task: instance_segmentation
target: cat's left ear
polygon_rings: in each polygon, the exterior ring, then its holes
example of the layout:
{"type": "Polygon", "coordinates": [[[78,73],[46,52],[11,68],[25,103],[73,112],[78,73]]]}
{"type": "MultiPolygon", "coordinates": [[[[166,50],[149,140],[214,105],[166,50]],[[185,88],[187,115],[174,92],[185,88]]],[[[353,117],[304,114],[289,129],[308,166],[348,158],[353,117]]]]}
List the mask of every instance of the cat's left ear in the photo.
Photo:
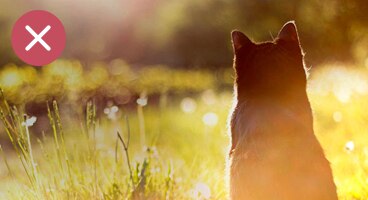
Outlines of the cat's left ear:
{"type": "Polygon", "coordinates": [[[278,35],[278,39],[280,40],[284,40],[285,41],[294,43],[298,45],[300,44],[298,35],[296,26],[294,21],[290,21],[285,24],[284,25],[281,29],[278,35]]]}
{"type": "Polygon", "coordinates": [[[254,44],[254,43],[243,33],[237,30],[233,30],[231,33],[233,48],[235,55],[240,49],[244,48],[248,49],[255,45],[254,44]]]}

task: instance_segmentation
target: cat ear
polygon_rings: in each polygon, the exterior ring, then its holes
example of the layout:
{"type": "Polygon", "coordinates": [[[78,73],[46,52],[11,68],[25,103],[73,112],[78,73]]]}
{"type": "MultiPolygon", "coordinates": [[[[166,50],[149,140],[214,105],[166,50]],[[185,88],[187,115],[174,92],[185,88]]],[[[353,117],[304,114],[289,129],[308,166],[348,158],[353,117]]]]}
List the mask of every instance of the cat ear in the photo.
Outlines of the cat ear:
{"type": "Polygon", "coordinates": [[[296,26],[294,21],[289,21],[282,27],[278,35],[278,39],[286,41],[296,43],[299,45],[299,39],[296,26]]]}
{"type": "Polygon", "coordinates": [[[232,39],[233,49],[235,53],[240,49],[247,46],[253,45],[253,43],[246,35],[241,32],[237,30],[233,30],[231,33],[232,39]]]}

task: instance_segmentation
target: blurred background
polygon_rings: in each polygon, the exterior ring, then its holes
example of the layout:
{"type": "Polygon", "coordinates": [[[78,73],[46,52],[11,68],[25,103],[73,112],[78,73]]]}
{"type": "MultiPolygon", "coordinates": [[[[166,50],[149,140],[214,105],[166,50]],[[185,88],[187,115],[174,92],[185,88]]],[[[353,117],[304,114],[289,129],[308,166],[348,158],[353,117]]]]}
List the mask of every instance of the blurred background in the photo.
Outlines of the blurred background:
{"type": "MultiPolygon", "coordinates": [[[[105,160],[114,158],[109,153],[114,146],[114,130],[126,130],[125,116],[131,117],[132,145],[139,153],[144,146],[156,147],[160,154],[162,165],[153,164],[152,180],[160,180],[147,183],[146,199],[224,199],[227,194],[223,172],[228,143],[226,123],[227,114],[231,106],[233,77],[230,32],[235,29],[240,30],[257,42],[273,39],[286,21],[295,20],[297,25],[307,67],[311,67],[308,85],[308,93],[314,110],[316,135],[321,142],[332,165],[341,199],[368,199],[368,130],[367,126],[368,76],[368,2],[364,0],[301,0],[297,1],[243,0],[77,0],[50,1],[46,0],[0,0],[0,86],[10,107],[16,106],[18,114],[27,114],[31,121],[20,119],[18,130],[29,130],[32,136],[26,150],[43,135],[52,137],[56,130],[51,122],[49,102],[58,101],[57,113],[59,112],[68,137],[72,141],[76,133],[83,132],[88,113],[87,102],[94,102],[98,127],[96,132],[98,140],[96,149],[105,160]],[[47,10],[54,14],[63,22],[67,35],[66,47],[60,59],[46,66],[40,67],[26,66],[13,52],[10,39],[12,27],[18,18],[28,11],[38,9],[47,10]],[[163,184],[169,187],[162,191],[163,184]],[[111,136],[110,140],[100,139],[111,136]],[[161,173],[153,170],[161,169],[161,173]]],[[[56,194],[65,197],[63,191],[77,191],[78,187],[91,188],[81,195],[77,192],[68,194],[87,199],[101,195],[124,196],[114,178],[102,177],[87,182],[79,180],[84,159],[74,158],[75,176],[69,175],[70,183],[58,183],[46,178],[50,177],[64,179],[65,173],[55,174],[51,164],[42,158],[42,144],[36,151],[39,155],[34,158],[41,167],[34,167],[30,159],[29,167],[45,177],[36,184],[47,185],[52,189],[41,194],[46,198],[56,194]],[[53,171],[41,171],[42,164],[53,171]],[[93,184],[100,185],[97,190],[93,184]]],[[[14,187],[0,192],[0,196],[11,193],[11,197],[18,197],[17,188],[29,186],[24,180],[13,179],[8,164],[4,164],[0,177],[10,179],[3,184],[10,185],[11,179],[14,187]]],[[[0,143],[7,152],[13,152],[8,132],[6,116],[0,129],[0,143]]],[[[98,163],[97,168],[114,171],[112,163],[98,163]]],[[[33,198],[34,193],[25,191],[22,197],[33,198]]],[[[3,108],[4,113],[13,113],[12,109],[3,108]]],[[[124,177],[128,173],[125,168],[120,174],[124,177]]]]}
{"type": "Polygon", "coordinates": [[[368,68],[368,17],[364,14],[368,7],[366,1],[359,0],[347,1],[341,0],[313,1],[268,1],[206,0],[202,1],[186,0],[174,0],[170,1],[158,0],[115,0],[101,1],[97,0],[63,1],[34,0],[30,1],[20,0],[2,0],[0,11],[0,27],[2,31],[0,35],[0,66],[1,71],[0,82],[11,102],[18,104],[32,101],[43,102],[50,97],[58,99],[72,98],[77,99],[88,99],[93,96],[105,96],[109,98],[117,98],[118,103],[128,103],[126,97],[144,92],[152,93],[187,92],[202,90],[211,86],[218,88],[232,85],[232,52],[230,38],[230,30],[239,29],[256,41],[272,40],[286,21],[295,20],[298,27],[301,43],[306,54],[305,59],[307,66],[317,70],[320,66],[333,65],[363,69],[368,68]],[[25,66],[12,51],[10,38],[12,27],[16,20],[28,10],[41,9],[50,11],[60,18],[64,25],[67,33],[67,44],[60,60],[46,67],[38,68],[25,66]],[[170,74],[177,71],[187,73],[187,77],[176,78],[170,74]],[[191,76],[193,70],[201,75],[191,76]],[[148,71],[140,74],[141,68],[148,71]]]}
{"type": "Polygon", "coordinates": [[[68,41],[62,58],[77,59],[87,64],[96,61],[110,61],[117,58],[123,59],[128,63],[137,66],[157,64],[163,64],[173,67],[191,68],[195,67],[218,68],[223,68],[231,65],[231,54],[229,34],[232,29],[240,29],[256,41],[269,40],[276,36],[278,30],[287,20],[296,20],[298,27],[303,48],[307,53],[307,61],[313,65],[329,61],[339,61],[364,63],[367,56],[367,30],[368,18],[365,12],[368,8],[366,1],[358,0],[347,1],[343,0],[334,0],[320,1],[314,0],[288,1],[284,0],[276,1],[261,0],[257,1],[226,0],[205,0],[201,1],[187,0],[174,0],[170,1],[160,0],[115,0],[101,1],[97,0],[61,1],[35,0],[28,1],[22,0],[2,0],[1,5],[0,25],[2,30],[0,51],[2,56],[0,62],[1,66],[8,63],[20,63],[11,50],[10,37],[12,26],[21,15],[30,10],[37,9],[44,9],[53,13],[61,19],[66,29],[68,41]]]}

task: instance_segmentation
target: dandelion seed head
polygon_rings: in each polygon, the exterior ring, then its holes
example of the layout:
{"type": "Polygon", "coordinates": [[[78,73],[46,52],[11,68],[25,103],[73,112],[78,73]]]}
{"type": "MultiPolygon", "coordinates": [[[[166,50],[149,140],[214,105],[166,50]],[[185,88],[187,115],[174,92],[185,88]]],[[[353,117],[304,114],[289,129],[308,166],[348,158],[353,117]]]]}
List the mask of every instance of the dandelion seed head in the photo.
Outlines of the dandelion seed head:
{"type": "Polygon", "coordinates": [[[145,97],[142,97],[138,98],[136,102],[137,102],[138,105],[142,106],[146,106],[148,102],[148,99],[145,97]]]}
{"type": "Polygon", "coordinates": [[[37,120],[37,117],[33,116],[27,119],[23,122],[22,123],[21,125],[26,127],[30,127],[34,125],[37,120]]]}
{"type": "Polygon", "coordinates": [[[119,110],[120,109],[116,106],[114,105],[110,107],[106,107],[104,110],[104,114],[106,114],[108,119],[115,120],[117,118],[117,114],[119,110]]]}
{"type": "Polygon", "coordinates": [[[116,113],[117,111],[118,113],[119,108],[116,106],[112,106],[110,112],[116,113]]]}

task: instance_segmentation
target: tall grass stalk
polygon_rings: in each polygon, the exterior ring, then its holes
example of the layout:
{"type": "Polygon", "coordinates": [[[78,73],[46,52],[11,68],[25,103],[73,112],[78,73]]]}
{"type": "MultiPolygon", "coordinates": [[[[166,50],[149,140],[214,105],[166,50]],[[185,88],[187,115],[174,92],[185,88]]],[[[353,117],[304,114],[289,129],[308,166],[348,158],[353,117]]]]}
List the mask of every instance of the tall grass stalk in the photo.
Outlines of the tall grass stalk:
{"type": "MultiPolygon", "coordinates": [[[[26,121],[27,118],[23,118],[19,111],[15,106],[11,107],[6,100],[3,93],[0,88],[0,96],[2,104],[0,107],[0,119],[4,126],[5,132],[6,132],[13,147],[22,165],[23,169],[26,174],[29,181],[33,189],[35,196],[39,197],[39,193],[40,189],[38,181],[38,175],[35,162],[33,156],[30,136],[28,130],[28,125],[26,121]],[[24,129],[26,133],[26,139],[24,133],[24,129]]],[[[10,169],[9,164],[6,164],[9,171],[10,169]]]]}
{"type": "Polygon", "coordinates": [[[59,108],[57,103],[58,102],[54,100],[53,103],[53,107],[55,119],[57,127],[61,142],[61,145],[67,169],[69,182],[71,185],[71,187],[73,187],[73,183],[71,170],[71,166],[67,151],[66,150],[65,138],[62,124],[60,115],[59,108]]]}
{"type": "Polygon", "coordinates": [[[97,118],[96,115],[96,106],[93,100],[91,100],[87,102],[86,113],[86,131],[88,143],[89,154],[89,158],[91,162],[93,162],[92,168],[93,167],[92,173],[93,172],[92,176],[94,177],[94,193],[97,197],[98,186],[97,169],[97,160],[98,154],[97,156],[96,131],[97,118]],[[92,137],[90,136],[92,133],[92,137]]]}
{"type": "Polygon", "coordinates": [[[126,143],[118,131],[117,134],[117,135],[119,139],[123,145],[123,147],[125,154],[127,162],[127,166],[129,171],[130,178],[133,190],[134,192],[135,188],[135,182],[133,178],[133,174],[132,170],[131,163],[128,150],[129,146],[130,134],[128,134],[128,139],[126,143]]]}
{"type": "Polygon", "coordinates": [[[4,154],[4,149],[3,151],[1,144],[0,147],[0,151],[4,160],[6,166],[8,171],[9,175],[14,178],[13,172],[12,171],[10,167],[5,153],[4,154]]]}
{"type": "Polygon", "coordinates": [[[140,96],[140,97],[137,102],[138,104],[137,108],[137,112],[139,124],[140,138],[141,145],[143,148],[146,144],[145,121],[144,117],[143,108],[147,103],[147,101],[146,92],[142,92],[140,96]]]}
{"type": "Polygon", "coordinates": [[[50,124],[50,125],[52,129],[54,141],[54,146],[56,154],[57,159],[59,164],[60,169],[63,170],[63,166],[62,162],[59,142],[57,130],[56,124],[54,118],[53,113],[50,107],[48,101],[47,103],[47,108],[48,116],[50,124]]]}
{"type": "MultiPolygon", "coordinates": [[[[26,123],[25,125],[25,130],[27,138],[28,148],[29,157],[31,164],[33,172],[35,179],[35,180],[38,184],[37,176],[38,178],[37,173],[36,164],[34,160],[33,155],[31,141],[29,131],[28,125],[26,123]]],[[[23,118],[25,118],[24,122],[26,122],[28,118],[28,117],[26,114],[25,117],[23,118]]]]}

